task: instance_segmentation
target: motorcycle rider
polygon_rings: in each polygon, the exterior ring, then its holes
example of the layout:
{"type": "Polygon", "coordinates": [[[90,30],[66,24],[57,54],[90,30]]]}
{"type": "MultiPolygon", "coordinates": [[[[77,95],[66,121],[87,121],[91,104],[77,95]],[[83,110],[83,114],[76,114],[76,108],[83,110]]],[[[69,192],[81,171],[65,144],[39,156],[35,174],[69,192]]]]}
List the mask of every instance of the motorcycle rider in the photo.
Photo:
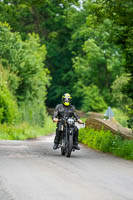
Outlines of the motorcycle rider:
{"type": "MultiPolygon", "coordinates": [[[[62,104],[58,104],[55,109],[53,116],[53,122],[56,122],[57,123],[56,134],[55,136],[53,149],[56,150],[58,147],[60,141],[61,129],[60,131],[61,120],[64,116],[67,117],[73,117],[77,119],[78,123],[84,124],[83,123],[81,119],[80,121],[80,117],[77,114],[75,110],[75,108],[71,103],[72,98],[69,93],[65,93],[62,97],[62,104]]],[[[75,125],[74,132],[74,142],[73,140],[74,147],[76,150],[80,150],[79,146],[78,145],[78,129],[75,125]]]]}

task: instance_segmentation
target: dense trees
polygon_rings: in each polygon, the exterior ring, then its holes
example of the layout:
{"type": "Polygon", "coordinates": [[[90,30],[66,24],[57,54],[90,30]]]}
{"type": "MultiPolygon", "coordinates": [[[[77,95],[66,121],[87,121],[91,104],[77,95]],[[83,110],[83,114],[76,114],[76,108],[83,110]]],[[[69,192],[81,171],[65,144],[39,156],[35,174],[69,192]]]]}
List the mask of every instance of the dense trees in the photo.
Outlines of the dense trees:
{"type": "MultiPolygon", "coordinates": [[[[76,30],[73,30],[72,38],[74,45],[72,48],[76,50],[76,55],[74,59],[74,67],[77,77],[76,84],[77,97],[79,97],[79,92],[82,98],[81,103],[87,98],[87,94],[85,94],[86,88],[92,84],[96,85],[99,89],[101,94],[106,102],[110,105],[114,106],[118,106],[117,102],[119,102],[119,105],[122,109],[125,109],[127,104],[131,106],[132,89],[132,68],[133,70],[132,61],[132,36],[131,32],[133,26],[133,22],[130,17],[132,15],[133,1],[109,1],[99,0],[95,1],[87,0],[89,1],[84,1],[83,10],[80,11],[81,21],[80,25],[76,27],[76,30]],[[121,101],[118,100],[119,94],[123,96],[125,100],[121,101]],[[82,21],[82,16],[84,16],[84,21],[82,21]],[[120,80],[122,83],[118,84],[120,80]],[[116,89],[118,93],[116,94],[116,89]],[[112,94],[115,92],[115,95],[112,94]]],[[[75,22],[77,19],[77,25],[79,20],[78,16],[73,14],[75,22]]]]}
{"type": "MultiPolygon", "coordinates": [[[[3,87],[0,91],[1,91],[1,100],[5,106],[7,100],[8,104],[8,96],[10,97],[9,90],[14,95],[17,102],[20,107],[27,106],[27,111],[28,113],[29,104],[35,105],[32,109],[33,111],[35,108],[35,116],[39,119],[35,121],[39,121],[40,117],[38,116],[45,114],[44,105],[44,101],[46,97],[47,91],[47,87],[49,83],[49,73],[48,69],[44,67],[44,62],[46,54],[46,50],[45,45],[40,45],[39,37],[34,34],[29,34],[26,40],[22,41],[20,34],[16,32],[11,32],[9,25],[5,23],[4,24],[0,23],[0,60],[4,70],[3,74],[1,73],[2,78],[4,73],[7,75],[6,82],[7,80],[7,85],[3,87]],[[2,96],[4,93],[7,94],[7,97],[6,97],[2,96]]],[[[44,122],[44,115],[42,119],[44,122]]],[[[40,122],[41,124],[41,119],[40,122]]]]}
{"type": "Polygon", "coordinates": [[[94,0],[84,0],[81,7],[78,0],[71,0],[67,1],[63,0],[32,0],[28,1],[22,0],[4,0],[0,2],[0,21],[9,23],[13,32],[7,29],[1,27],[0,38],[0,55],[4,68],[8,71],[10,65],[9,81],[10,87],[13,93],[20,102],[24,100],[46,99],[46,92],[47,94],[47,105],[53,107],[60,102],[61,97],[64,92],[70,92],[73,97],[73,102],[77,108],[87,111],[92,110],[97,111],[101,111],[109,105],[121,107],[124,111],[127,107],[131,107],[133,96],[133,55],[133,5],[132,0],[94,0]],[[52,78],[50,87],[48,88],[49,80],[48,70],[43,66],[43,62],[49,70],[52,78]],[[39,35],[32,34],[33,32],[39,35]],[[117,99],[120,97],[120,101],[117,99]]]}
{"type": "Polygon", "coordinates": [[[48,98],[48,104],[53,105],[53,101],[55,105],[60,98],[60,97],[64,91],[68,90],[72,87],[68,84],[66,84],[71,78],[71,73],[67,73],[70,69],[72,65],[71,56],[72,58],[71,51],[68,50],[68,41],[71,36],[71,33],[69,29],[66,25],[66,13],[73,3],[79,4],[77,0],[72,0],[68,1],[62,0],[58,0],[50,1],[52,0],[43,1],[45,0],[37,1],[38,0],[30,1],[18,1],[14,0],[10,1],[6,0],[6,1],[1,2],[1,6],[0,13],[2,22],[7,21],[15,31],[19,31],[24,39],[27,36],[26,33],[33,32],[37,33],[40,35],[42,43],[45,43],[47,47],[47,52],[46,66],[48,66],[50,70],[51,74],[53,78],[51,86],[49,89],[48,98]]]}
{"type": "Polygon", "coordinates": [[[44,67],[43,61],[45,60],[46,53],[46,49],[44,45],[40,46],[39,42],[39,38],[37,35],[33,34],[29,34],[26,40],[24,41],[23,42],[19,33],[13,33],[10,31],[10,27],[7,26],[9,25],[4,24],[0,24],[0,53],[1,61],[4,67],[5,68],[10,72],[9,77],[9,81],[10,87],[12,91],[16,96],[19,100],[34,100],[42,97],[44,101],[44,99],[46,94],[46,86],[48,83],[49,78],[48,74],[48,70],[44,67]]]}
{"type": "Polygon", "coordinates": [[[127,93],[129,97],[133,98],[133,83],[132,85],[133,79],[133,37],[133,19],[132,21],[133,15],[133,1],[131,0],[126,1],[126,0],[121,1],[119,0],[115,1],[115,0],[108,1],[110,0],[105,0],[104,3],[104,5],[106,5],[107,12],[107,16],[113,21],[113,26],[115,26],[116,27],[115,32],[115,39],[114,37],[116,44],[122,45],[121,46],[121,47],[124,53],[124,55],[126,59],[125,66],[126,72],[132,73],[131,74],[131,78],[127,88],[127,93]]]}

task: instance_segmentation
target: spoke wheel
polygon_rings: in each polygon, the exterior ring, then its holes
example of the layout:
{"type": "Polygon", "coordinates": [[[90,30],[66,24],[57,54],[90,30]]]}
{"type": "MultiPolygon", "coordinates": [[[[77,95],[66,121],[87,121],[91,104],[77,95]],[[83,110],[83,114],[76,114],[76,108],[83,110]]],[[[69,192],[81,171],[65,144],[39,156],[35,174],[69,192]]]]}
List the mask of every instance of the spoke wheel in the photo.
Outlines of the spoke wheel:
{"type": "Polygon", "coordinates": [[[69,141],[66,148],[66,152],[65,153],[66,157],[70,157],[71,155],[73,144],[73,139],[72,135],[69,135],[69,141]]]}
{"type": "Polygon", "coordinates": [[[61,155],[65,155],[65,150],[63,146],[61,148],[61,155]]]}

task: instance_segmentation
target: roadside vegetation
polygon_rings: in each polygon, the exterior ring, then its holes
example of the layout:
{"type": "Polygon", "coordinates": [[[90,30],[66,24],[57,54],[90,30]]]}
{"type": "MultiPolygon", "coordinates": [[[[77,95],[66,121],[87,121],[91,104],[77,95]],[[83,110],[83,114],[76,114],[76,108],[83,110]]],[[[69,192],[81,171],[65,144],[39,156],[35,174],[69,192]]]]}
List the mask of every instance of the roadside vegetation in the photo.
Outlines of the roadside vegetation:
{"type": "MultiPolygon", "coordinates": [[[[129,118],[128,112],[124,112],[123,110],[119,108],[113,108],[115,107],[111,108],[114,114],[114,120],[120,124],[120,125],[124,127],[128,127],[127,121],[129,118]]],[[[103,114],[103,116],[106,112],[106,110],[105,110],[100,114],[103,114]]]]}
{"type": "MultiPolygon", "coordinates": [[[[103,113],[109,106],[115,109],[115,115],[118,120],[123,126],[127,126],[127,120],[133,117],[133,35],[133,10],[133,0],[95,0],[97,1],[87,0],[83,1],[75,0],[66,1],[62,0],[33,1],[15,0],[2,0],[0,3],[0,125],[1,129],[0,138],[4,138],[3,133],[9,132],[7,127],[11,127],[17,132],[18,129],[23,131],[23,126],[27,132],[27,137],[25,131],[23,138],[29,137],[31,130],[31,135],[35,137],[34,131],[37,127],[40,130],[46,127],[49,119],[46,111],[46,107],[55,107],[61,100],[61,95],[67,92],[73,97],[73,103],[77,109],[86,112],[94,112],[103,113]]],[[[49,128],[54,126],[51,120],[49,128]]],[[[37,134],[42,131],[36,131],[37,134]]],[[[16,138],[14,136],[9,138],[16,138]]]]}
{"type": "Polygon", "coordinates": [[[121,124],[121,126],[126,127],[128,127],[127,121],[129,118],[128,113],[124,112],[118,108],[112,108],[114,115],[115,120],[121,124]]]}
{"type": "Polygon", "coordinates": [[[32,125],[26,122],[25,122],[18,124],[12,125],[14,124],[1,124],[0,127],[0,139],[5,140],[23,140],[35,138],[53,133],[54,133],[56,128],[55,125],[52,120],[51,117],[47,117],[46,120],[47,120],[45,124],[41,127],[37,125],[32,125]]]}
{"type": "Polygon", "coordinates": [[[50,78],[48,69],[44,67],[44,62],[46,54],[46,50],[45,46],[40,44],[40,41],[38,36],[34,34],[29,34],[27,39],[24,41],[22,41],[20,34],[15,32],[11,32],[11,29],[9,25],[5,23],[0,23],[0,87],[0,139],[24,139],[37,137],[37,136],[46,134],[51,133],[55,130],[55,126],[54,126],[51,118],[47,116],[45,102],[47,91],[46,87],[49,85],[50,78]]]}
{"type": "Polygon", "coordinates": [[[87,128],[83,129],[80,129],[79,134],[79,141],[82,143],[87,145],[87,146],[97,150],[99,150],[103,152],[108,152],[120,157],[131,160],[133,160],[133,140],[131,140],[123,139],[119,134],[117,135],[112,134],[110,131],[106,131],[102,130],[98,131],[93,129],[87,128]]]}

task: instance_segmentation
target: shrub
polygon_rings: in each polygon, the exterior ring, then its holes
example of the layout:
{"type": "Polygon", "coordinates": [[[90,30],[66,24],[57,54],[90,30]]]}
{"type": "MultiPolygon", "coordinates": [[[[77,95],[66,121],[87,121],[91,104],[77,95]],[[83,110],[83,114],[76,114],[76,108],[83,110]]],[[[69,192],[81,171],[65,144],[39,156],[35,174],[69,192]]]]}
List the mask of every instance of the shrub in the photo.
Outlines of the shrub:
{"type": "Polygon", "coordinates": [[[128,114],[127,116],[126,112],[124,112],[120,109],[116,108],[112,108],[114,115],[115,119],[124,127],[127,127],[128,114]]]}
{"type": "Polygon", "coordinates": [[[45,121],[47,118],[46,110],[44,105],[43,102],[31,101],[32,102],[26,101],[22,103],[21,103],[19,107],[19,110],[21,114],[21,118],[22,122],[25,121],[26,121],[30,124],[33,125],[38,125],[42,127],[44,126],[45,121]]]}
{"type": "Polygon", "coordinates": [[[11,123],[15,122],[16,118],[17,120],[18,112],[16,102],[14,100],[8,89],[4,88],[6,89],[1,90],[0,88],[0,123],[11,123]]]}
{"type": "Polygon", "coordinates": [[[13,96],[9,90],[8,87],[6,79],[4,75],[4,71],[2,71],[2,67],[0,64],[0,123],[11,123],[15,122],[18,117],[18,111],[17,104],[13,96]]]}
{"type": "Polygon", "coordinates": [[[100,131],[95,130],[87,128],[83,129],[80,129],[79,134],[79,141],[83,143],[83,144],[87,144],[90,147],[99,150],[103,152],[110,152],[117,156],[123,157],[124,158],[133,160],[133,140],[130,140],[124,139],[119,135],[114,135],[109,131],[100,130],[100,131]]]}
{"type": "Polygon", "coordinates": [[[0,139],[17,140],[22,140],[35,138],[42,135],[48,135],[46,134],[55,132],[56,127],[54,123],[52,121],[51,117],[47,117],[47,123],[45,123],[43,128],[38,126],[31,126],[29,123],[25,122],[22,123],[17,125],[1,124],[0,125],[0,139]]]}

